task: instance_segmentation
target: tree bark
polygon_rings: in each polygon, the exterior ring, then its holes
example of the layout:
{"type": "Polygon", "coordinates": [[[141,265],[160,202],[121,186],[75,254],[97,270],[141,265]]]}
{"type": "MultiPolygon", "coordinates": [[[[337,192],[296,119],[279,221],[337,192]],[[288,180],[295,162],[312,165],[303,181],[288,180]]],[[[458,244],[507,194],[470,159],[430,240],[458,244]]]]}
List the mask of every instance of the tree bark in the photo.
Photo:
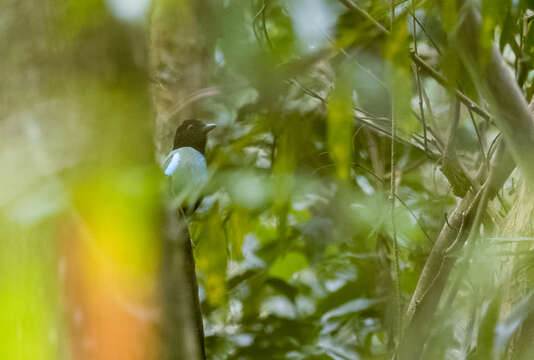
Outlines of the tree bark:
{"type": "Polygon", "coordinates": [[[206,23],[210,17],[210,0],[157,0],[152,11],[150,30],[149,59],[152,84],[151,88],[153,102],[156,109],[155,130],[155,140],[156,154],[159,159],[171,150],[175,130],[181,122],[189,118],[202,118],[202,109],[196,102],[203,97],[199,94],[206,84],[212,57],[212,42],[209,36],[210,32],[206,23]]]}
{"type": "MultiPolygon", "coordinates": [[[[211,44],[206,23],[210,13],[209,1],[205,0],[158,0],[154,6],[151,18],[150,55],[150,68],[152,83],[152,98],[156,109],[155,128],[155,140],[156,156],[160,159],[171,150],[174,133],[181,122],[189,118],[202,118],[202,108],[195,102],[202,97],[202,89],[206,83],[211,61],[211,44]]],[[[189,359],[193,360],[205,358],[203,325],[198,295],[198,288],[193,251],[186,217],[182,216],[174,209],[167,209],[165,226],[167,234],[163,240],[162,268],[163,324],[164,328],[163,345],[163,358],[168,359],[189,359]]]]}
{"type": "Polygon", "coordinates": [[[163,242],[162,253],[162,304],[163,346],[162,353],[164,359],[205,359],[203,327],[198,295],[198,288],[195,270],[195,265],[189,232],[186,219],[176,213],[176,209],[168,209],[166,225],[167,232],[163,242]]]}

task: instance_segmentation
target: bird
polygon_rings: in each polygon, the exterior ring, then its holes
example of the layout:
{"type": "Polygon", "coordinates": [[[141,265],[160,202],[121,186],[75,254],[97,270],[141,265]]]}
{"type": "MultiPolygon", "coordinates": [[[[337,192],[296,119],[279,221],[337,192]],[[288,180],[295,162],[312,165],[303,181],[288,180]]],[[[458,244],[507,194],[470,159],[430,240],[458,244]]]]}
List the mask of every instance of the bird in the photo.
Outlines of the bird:
{"type": "Polygon", "coordinates": [[[211,123],[205,124],[197,119],[191,119],[183,122],[177,129],[175,135],[173,149],[165,158],[162,164],[164,170],[164,174],[169,178],[169,193],[175,207],[181,206],[185,213],[189,213],[197,208],[200,202],[201,194],[208,181],[208,174],[205,155],[205,151],[208,133],[214,129],[217,125],[211,123]]]}
{"type": "Polygon", "coordinates": [[[173,218],[169,223],[177,229],[177,237],[164,242],[162,253],[164,319],[166,319],[166,329],[169,357],[173,359],[173,354],[178,353],[174,347],[192,346],[181,342],[186,340],[177,328],[187,326],[183,319],[177,312],[176,299],[190,298],[187,302],[191,305],[190,314],[198,343],[194,346],[199,350],[201,360],[206,358],[204,346],[204,332],[199,297],[192,242],[187,224],[189,218],[200,204],[202,192],[209,179],[205,154],[208,133],[215,128],[215,124],[205,123],[195,119],[185,120],[177,129],[174,138],[173,150],[167,155],[162,163],[163,174],[168,178],[168,189],[171,200],[170,209],[173,218]]]}

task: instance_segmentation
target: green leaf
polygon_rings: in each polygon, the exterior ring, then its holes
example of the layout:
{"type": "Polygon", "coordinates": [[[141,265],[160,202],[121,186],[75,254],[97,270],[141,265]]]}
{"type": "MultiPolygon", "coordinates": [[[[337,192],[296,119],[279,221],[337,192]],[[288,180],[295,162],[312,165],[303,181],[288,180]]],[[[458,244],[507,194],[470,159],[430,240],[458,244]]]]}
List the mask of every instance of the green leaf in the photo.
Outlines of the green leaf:
{"type": "Polygon", "coordinates": [[[524,50],[525,54],[531,57],[534,57],[534,26],[531,24],[529,27],[527,34],[524,41],[524,50]]]}
{"type": "Polygon", "coordinates": [[[85,30],[99,25],[106,19],[107,11],[105,3],[103,0],[68,0],[63,3],[64,10],[59,20],[58,25],[59,36],[67,42],[75,39],[79,34],[85,30]]]}
{"type": "Polygon", "coordinates": [[[503,52],[505,45],[509,43],[515,42],[514,34],[518,31],[514,17],[510,11],[508,11],[503,24],[502,28],[502,32],[500,38],[499,47],[501,52],[503,52]]]}
{"type": "Polygon", "coordinates": [[[413,115],[411,110],[412,88],[413,88],[410,67],[410,62],[408,50],[409,48],[409,33],[405,22],[398,20],[395,25],[391,36],[386,45],[385,52],[385,57],[388,62],[388,84],[391,92],[392,110],[392,114],[399,129],[409,134],[413,132],[417,129],[419,123],[413,115]]]}
{"type": "Polygon", "coordinates": [[[494,346],[495,331],[499,316],[501,301],[501,297],[498,293],[492,300],[482,319],[479,329],[476,352],[475,351],[473,359],[491,359],[493,354],[494,346]]]}
{"type": "Polygon", "coordinates": [[[353,300],[346,303],[324,314],[321,318],[321,322],[324,323],[328,321],[333,318],[346,316],[347,315],[351,315],[362,311],[368,309],[376,304],[381,302],[380,300],[374,299],[358,298],[360,299],[353,300]]]}
{"type": "Polygon", "coordinates": [[[308,267],[308,263],[306,257],[302,253],[298,252],[290,252],[285,255],[283,255],[277,259],[270,269],[269,274],[274,277],[278,277],[287,281],[291,278],[293,274],[308,267]]]}
{"type": "Polygon", "coordinates": [[[488,58],[493,42],[496,27],[500,25],[504,22],[504,16],[508,13],[509,5],[507,0],[483,0],[481,9],[482,21],[482,25],[480,31],[480,45],[483,55],[480,59],[484,59],[488,58]]]}
{"type": "Polygon", "coordinates": [[[336,174],[341,180],[349,180],[352,157],[352,136],[353,118],[352,89],[349,79],[349,74],[342,71],[337,78],[333,91],[329,94],[328,101],[328,144],[330,155],[336,167],[336,174]]]}
{"type": "Polygon", "coordinates": [[[244,240],[245,236],[250,232],[251,228],[250,219],[247,211],[243,209],[236,209],[231,213],[227,222],[227,228],[229,238],[229,242],[231,245],[231,252],[233,260],[240,260],[243,258],[242,251],[242,247],[244,240]]]}
{"type": "Polygon", "coordinates": [[[451,30],[456,24],[458,16],[458,5],[457,0],[448,0],[441,2],[441,11],[443,19],[443,24],[444,28],[447,32],[451,30]]]}
{"type": "Polygon", "coordinates": [[[511,311],[509,315],[496,326],[494,345],[496,354],[502,354],[505,350],[507,343],[515,332],[520,328],[523,323],[534,311],[534,290],[533,290],[516,304],[511,311]]]}
{"type": "Polygon", "coordinates": [[[212,211],[200,222],[193,222],[190,226],[191,237],[195,245],[195,255],[197,268],[202,271],[206,292],[207,301],[212,305],[220,305],[224,304],[227,298],[226,272],[228,259],[227,254],[227,247],[222,219],[217,211],[212,211]]]}

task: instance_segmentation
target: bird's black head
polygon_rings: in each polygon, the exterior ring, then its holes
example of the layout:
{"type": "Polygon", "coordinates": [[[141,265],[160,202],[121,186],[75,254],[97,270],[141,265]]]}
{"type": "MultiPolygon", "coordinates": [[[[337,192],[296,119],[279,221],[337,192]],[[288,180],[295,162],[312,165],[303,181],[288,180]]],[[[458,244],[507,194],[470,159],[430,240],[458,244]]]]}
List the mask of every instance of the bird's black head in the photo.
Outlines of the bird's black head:
{"type": "Polygon", "coordinates": [[[215,128],[215,124],[204,124],[203,122],[196,120],[185,120],[177,129],[175,135],[174,141],[174,145],[173,149],[177,149],[183,147],[192,147],[204,155],[207,139],[207,133],[215,128]]]}

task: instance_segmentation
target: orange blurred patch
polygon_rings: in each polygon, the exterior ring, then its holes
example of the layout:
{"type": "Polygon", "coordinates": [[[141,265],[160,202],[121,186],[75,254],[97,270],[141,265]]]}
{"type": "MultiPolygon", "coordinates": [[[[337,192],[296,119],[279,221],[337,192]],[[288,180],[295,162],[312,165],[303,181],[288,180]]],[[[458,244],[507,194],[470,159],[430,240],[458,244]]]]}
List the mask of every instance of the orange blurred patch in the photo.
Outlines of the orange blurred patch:
{"type": "Polygon", "coordinates": [[[138,271],[133,274],[121,259],[113,255],[113,243],[126,241],[119,228],[109,229],[111,231],[95,232],[106,236],[98,238],[94,235],[92,223],[88,225],[84,220],[71,218],[63,220],[60,226],[60,257],[65,298],[65,312],[70,331],[71,357],[75,359],[116,360],[158,359],[158,339],[157,335],[159,315],[157,288],[157,275],[153,268],[147,268],[144,274],[138,271]]]}

